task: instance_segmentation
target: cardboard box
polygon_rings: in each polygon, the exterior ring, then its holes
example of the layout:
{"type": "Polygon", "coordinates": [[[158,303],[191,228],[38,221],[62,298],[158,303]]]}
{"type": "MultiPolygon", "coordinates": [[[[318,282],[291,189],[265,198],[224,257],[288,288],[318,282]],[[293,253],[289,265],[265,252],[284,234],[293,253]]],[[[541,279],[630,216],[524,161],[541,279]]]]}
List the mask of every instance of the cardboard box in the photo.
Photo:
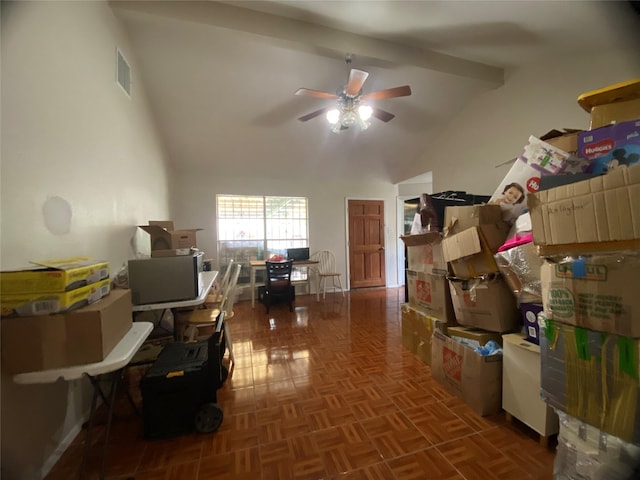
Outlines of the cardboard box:
{"type": "Polygon", "coordinates": [[[461,326],[452,326],[447,328],[446,334],[452,339],[473,349],[484,346],[488,341],[492,340],[502,345],[502,335],[498,333],[489,331],[482,329],[473,327],[461,326]]]}
{"type": "Polygon", "coordinates": [[[2,316],[6,316],[17,315],[21,316],[38,315],[46,315],[69,311],[94,303],[109,294],[111,284],[110,279],[108,279],[66,292],[45,292],[14,294],[3,295],[0,297],[1,311],[2,316]]]}
{"type": "Polygon", "coordinates": [[[446,324],[439,320],[411,307],[407,304],[401,305],[402,317],[402,338],[403,346],[416,355],[426,364],[430,366],[431,360],[431,339],[433,331],[446,329],[446,324]]]}
{"type": "MultiPolygon", "coordinates": [[[[539,137],[543,141],[555,147],[572,155],[576,156],[578,151],[578,133],[583,130],[577,129],[565,129],[562,131],[554,129],[539,137]]],[[[566,171],[566,166],[563,171],[566,171]]]]}
{"type": "Polygon", "coordinates": [[[608,433],[631,443],[640,444],[640,393],[638,375],[638,353],[640,349],[640,340],[616,335],[605,335],[599,331],[590,330],[549,320],[540,339],[541,365],[541,396],[547,404],[608,433]]]}
{"type": "Polygon", "coordinates": [[[142,225],[138,227],[150,234],[151,240],[151,248],[152,252],[156,250],[164,250],[189,249],[197,247],[196,236],[196,232],[203,229],[196,229],[174,230],[174,225],[172,221],[149,221],[149,225],[142,225]]]}
{"type": "Polygon", "coordinates": [[[485,224],[500,224],[504,223],[502,219],[502,211],[499,205],[468,205],[464,206],[449,206],[445,208],[445,224],[444,228],[445,236],[456,234],[473,227],[485,224]]]}
{"type": "Polygon", "coordinates": [[[65,367],[103,361],[132,326],[132,308],[130,291],[125,289],[115,289],[108,296],[95,303],[67,313],[43,316],[5,317],[1,318],[2,368],[13,374],[19,373],[65,367]]]}
{"type": "Polygon", "coordinates": [[[195,253],[198,249],[188,248],[180,248],[182,249],[159,250],[153,250],[151,253],[151,257],[165,257],[186,256],[195,253]]]}
{"type": "Polygon", "coordinates": [[[606,86],[592,91],[586,92],[580,95],[577,100],[578,104],[587,112],[591,114],[591,124],[590,128],[593,129],[613,123],[618,123],[629,120],[640,119],[640,77],[606,86]]]}
{"type": "Polygon", "coordinates": [[[621,167],[591,179],[538,192],[527,197],[535,245],[559,245],[595,242],[620,241],[640,238],[640,164],[632,167],[621,167]]]}
{"type": "Polygon", "coordinates": [[[41,260],[32,262],[34,266],[12,271],[4,271],[0,273],[0,293],[5,294],[39,293],[44,292],[63,292],[73,290],[109,278],[109,263],[85,257],[71,257],[73,258],[41,260]]]}
{"type": "Polygon", "coordinates": [[[442,247],[442,235],[438,232],[431,232],[423,234],[418,234],[402,236],[400,237],[403,241],[407,249],[408,270],[417,272],[447,274],[447,265],[443,258],[442,247]]]}
{"type": "Polygon", "coordinates": [[[502,372],[503,364],[501,355],[483,356],[474,352],[471,348],[454,341],[437,330],[432,337],[432,350],[431,371],[433,377],[466,403],[477,413],[482,416],[499,413],[502,409],[502,372]]]}
{"type": "Polygon", "coordinates": [[[620,165],[632,166],[640,163],[640,119],[625,122],[580,133],[578,139],[579,155],[590,161],[589,173],[604,173],[620,165]]]}
{"type": "Polygon", "coordinates": [[[590,114],[590,128],[591,130],[613,124],[640,119],[640,97],[632,100],[616,102],[592,107],[590,114]]]}
{"type": "Polygon", "coordinates": [[[538,317],[541,314],[543,309],[543,305],[538,303],[521,303],[520,307],[526,340],[539,346],[540,328],[544,326],[543,319],[538,317]]]}
{"type": "Polygon", "coordinates": [[[447,278],[443,275],[418,272],[407,270],[407,282],[410,306],[429,315],[437,318],[447,323],[456,321],[453,311],[447,278]]]}
{"type": "Polygon", "coordinates": [[[466,279],[477,277],[485,274],[494,273],[499,271],[494,255],[507,238],[508,227],[505,223],[497,224],[485,224],[470,228],[461,232],[444,238],[442,243],[443,255],[455,277],[466,279]]]}
{"type": "Polygon", "coordinates": [[[449,279],[449,283],[456,321],[461,325],[475,327],[494,332],[513,332],[520,329],[521,323],[520,313],[517,307],[516,299],[504,281],[499,275],[489,279],[478,278],[470,280],[449,279]]]}
{"type": "Polygon", "coordinates": [[[634,338],[640,338],[640,298],[638,286],[640,275],[640,253],[633,254],[614,254],[585,257],[567,258],[557,263],[546,260],[541,270],[543,302],[545,313],[548,318],[565,323],[634,338]]]}

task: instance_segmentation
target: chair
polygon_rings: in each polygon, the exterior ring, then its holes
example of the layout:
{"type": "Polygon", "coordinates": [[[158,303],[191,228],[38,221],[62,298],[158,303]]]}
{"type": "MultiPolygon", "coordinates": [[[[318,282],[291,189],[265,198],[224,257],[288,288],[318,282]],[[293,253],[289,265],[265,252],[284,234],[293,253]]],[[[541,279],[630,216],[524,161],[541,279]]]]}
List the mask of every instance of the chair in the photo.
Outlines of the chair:
{"type": "Polygon", "coordinates": [[[318,302],[320,293],[321,291],[324,299],[326,294],[326,280],[330,278],[332,281],[332,287],[334,291],[338,286],[344,298],[344,290],[341,281],[341,273],[338,273],[335,264],[336,264],[335,257],[331,251],[325,251],[327,250],[315,252],[311,257],[311,259],[319,262],[314,269],[318,276],[316,293],[318,302]]]}
{"type": "Polygon", "coordinates": [[[212,292],[208,296],[205,302],[207,304],[218,304],[221,302],[226,289],[228,287],[231,276],[232,268],[234,261],[233,259],[230,259],[224,274],[218,283],[217,281],[212,292]]]}
{"type": "Polygon", "coordinates": [[[217,308],[210,308],[199,310],[195,310],[189,315],[187,320],[188,326],[185,332],[185,337],[190,341],[195,341],[198,337],[198,333],[200,328],[208,327],[214,325],[220,311],[224,312],[224,333],[226,340],[226,346],[229,351],[229,360],[235,365],[232,340],[227,326],[229,321],[234,315],[233,308],[236,298],[236,289],[239,276],[243,265],[239,263],[234,266],[234,270],[230,278],[225,291],[222,295],[222,300],[217,308]]]}
{"type": "Polygon", "coordinates": [[[281,299],[288,301],[290,311],[293,312],[293,303],[295,294],[294,287],[291,283],[291,275],[293,264],[293,259],[286,261],[265,261],[266,273],[266,283],[264,295],[264,301],[267,315],[269,313],[272,300],[281,299]]]}

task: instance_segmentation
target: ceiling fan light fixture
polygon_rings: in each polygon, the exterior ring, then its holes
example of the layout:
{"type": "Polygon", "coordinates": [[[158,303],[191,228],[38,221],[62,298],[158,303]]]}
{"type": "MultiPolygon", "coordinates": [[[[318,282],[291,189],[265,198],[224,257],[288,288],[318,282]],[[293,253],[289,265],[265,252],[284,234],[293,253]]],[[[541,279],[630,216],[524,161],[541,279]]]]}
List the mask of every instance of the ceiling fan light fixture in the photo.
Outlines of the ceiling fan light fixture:
{"type": "Polygon", "coordinates": [[[354,125],[359,122],[358,121],[359,119],[357,115],[352,111],[346,111],[345,113],[344,111],[341,120],[341,124],[346,127],[349,127],[354,125]]]}
{"type": "Polygon", "coordinates": [[[363,122],[363,123],[367,121],[372,115],[373,110],[371,106],[367,105],[360,105],[358,109],[358,113],[360,118],[363,122]]]}
{"type": "Polygon", "coordinates": [[[340,111],[337,109],[332,109],[327,112],[326,117],[328,122],[333,125],[338,124],[340,120],[340,111]]]}

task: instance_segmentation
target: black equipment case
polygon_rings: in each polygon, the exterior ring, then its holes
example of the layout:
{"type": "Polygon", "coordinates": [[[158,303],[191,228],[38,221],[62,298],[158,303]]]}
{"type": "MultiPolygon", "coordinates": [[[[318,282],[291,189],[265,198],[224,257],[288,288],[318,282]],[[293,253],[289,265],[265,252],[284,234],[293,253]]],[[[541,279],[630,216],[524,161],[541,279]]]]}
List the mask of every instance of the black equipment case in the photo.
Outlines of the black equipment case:
{"type": "Polygon", "coordinates": [[[224,323],[224,311],[217,318],[215,332],[206,340],[188,343],[178,342],[167,344],[163,349],[154,363],[141,380],[140,385],[143,403],[144,437],[148,439],[164,438],[196,431],[206,433],[216,430],[222,422],[222,411],[216,403],[216,392],[226,379],[227,369],[222,365],[221,360],[225,352],[224,323]]]}

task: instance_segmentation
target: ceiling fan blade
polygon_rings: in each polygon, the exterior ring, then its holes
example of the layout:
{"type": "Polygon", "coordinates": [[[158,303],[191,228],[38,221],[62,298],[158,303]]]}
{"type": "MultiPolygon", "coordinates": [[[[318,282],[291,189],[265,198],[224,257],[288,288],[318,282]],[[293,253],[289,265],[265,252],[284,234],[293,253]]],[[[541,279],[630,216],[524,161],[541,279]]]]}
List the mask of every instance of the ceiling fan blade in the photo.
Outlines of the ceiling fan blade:
{"type": "Polygon", "coordinates": [[[345,90],[348,96],[355,97],[360,91],[363,85],[369,74],[369,73],[364,71],[355,69],[351,69],[348,83],[345,90]]]}
{"type": "Polygon", "coordinates": [[[411,90],[409,85],[404,85],[406,86],[401,86],[378,91],[368,93],[362,95],[361,100],[376,100],[407,96],[411,96],[411,90]]]}
{"type": "Polygon", "coordinates": [[[337,95],[326,92],[308,89],[304,88],[299,88],[295,93],[295,95],[308,96],[317,98],[328,99],[337,99],[338,97],[337,95]]]}
{"type": "Polygon", "coordinates": [[[384,122],[387,122],[391,120],[395,117],[395,115],[383,110],[375,108],[373,108],[372,112],[372,116],[384,122]]]}
{"type": "Polygon", "coordinates": [[[319,116],[326,112],[335,107],[327,107],[309,113],[305,115],[298,118],[299,121],[304,122],[319,116]]]}

